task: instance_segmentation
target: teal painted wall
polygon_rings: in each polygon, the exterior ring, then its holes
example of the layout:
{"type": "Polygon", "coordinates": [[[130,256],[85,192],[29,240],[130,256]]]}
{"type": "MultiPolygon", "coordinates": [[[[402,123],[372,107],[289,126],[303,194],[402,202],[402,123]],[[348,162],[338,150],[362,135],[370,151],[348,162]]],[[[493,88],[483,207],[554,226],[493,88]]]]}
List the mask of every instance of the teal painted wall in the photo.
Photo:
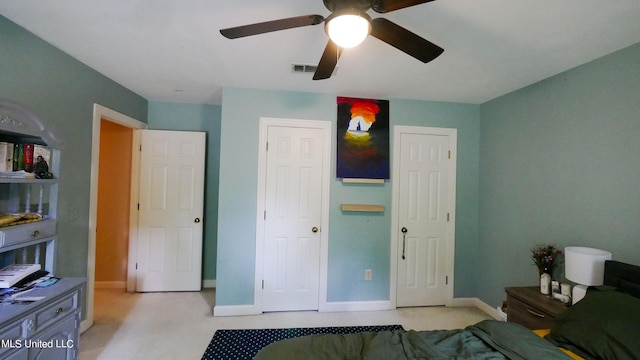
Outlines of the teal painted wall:
{"type": "Polygon", "coordinates": [[[537,272],[530,258],[530,248],[538,244],[577,245],[601,248],[612,252],[615,259],[636,264],[640,264],[640,193],[638,183],[640,176],[640,103],[640,48],[639,44],[535,84],[482,105],[481,109],[480,204],[480,279],[483,285],[478,287],[477,296],[496,307],[505,297],[503,287],[538,283],[537,272]]]}
{"type": "Polygon", "coordinates": [[[218,202],[220,143],[221,106],[159,102],[149,102],[148,119],[149,129],[161,130],[194,131],[206,132],[207,144],[205,169],[204,235],[203,244],[203,280],[216,280],[217,236],[218,202]]]}
{"type": "MultiPolygon", "coordinates": [[[[537,283],[536,271],[529,258],[529,248],[539,243],[554,243],[561,247],[575,244],[605,248],[621,261],[640,263],[638,216],[640,212],[637,182],[639,171],[640,101],[640,44],[478,106],[474,105],[391,99],[391,125],[416,125],[458,128],[457,199],[455,297],[475,297],[497,306],[504,297],[503,286],[537,283]]],[[[219,151],[219,171],[214,163],[207,163],[207,213],[204,277],[218,279],[217,305],[251,304],[253,298],[258,118],[262,116],[333,121],[335,117],[335,96],[225,88],[222,108],[199,105],[152,103],[107,78],[0,16],[0,97],[16,101],[39,113],[65,141],[60,185],[58,271],[61,276],[86,275],[92,110],[94,102],[145,122],[149,111],[152,128],[208,131],[208,161],[216,161],[215,150],[219,151]],[[216,204],[215,179],[219,173],[218,210],[216,204]]],[[[388,300],[391,184],[363,186],[344,185],[335,179],[331,185],[331,197],[328,301],[388,300]],[[383,215],[341,214],[339,204],[346,201],[380,203],[388,209],[383,215]],[[374,281],[365,282],[361,272],[365,267],[374,269],[374,281]]]]}
{"type": "Polygon", "coordinates": [[[146,123],[148,105],[146,100],[57,49],[0,15],[0,97],[19,103],[38,113],[62,140],[64,144],[61,162],[58,211],[58,228],[59,240],[57,244],[56,271],[59,276],[86,276],[88,242],[90,171],[92,136],[93,104],[97,103],[146,123]]]}
{"type": "MultiPolygon", "coordinates": [[[[268,117],[336,121],[336,96],[314,94],[225,88],[223,92],[220,155],[220,181],[218,223],[218,249],[216,305],[244,305],[253,303],[256,223],[258,140],[259,117],[268,117]]],[[[389,300],[391,182],[380,185],[346,185],[335,179],[335,166],[332,166],[329,225],[328,302],[389,300]],[[386,211],[381,215],[358,214],[343,214],[340,210],[340,203],[372,203],[385,205],[386,211]],[[374,273],[373,281],[364,281],[364,268],[371,268],[374,273]]],[[[477,244],[479,106],[473,105],[402,100],[390,100],[390,125],[415,125],[458,128],[458,221],[456,225],[456,296],[470,296],[474,294],[477,244]]],[[[333,140],[331,161],[335,165],[335,140],[333,140]]]]}

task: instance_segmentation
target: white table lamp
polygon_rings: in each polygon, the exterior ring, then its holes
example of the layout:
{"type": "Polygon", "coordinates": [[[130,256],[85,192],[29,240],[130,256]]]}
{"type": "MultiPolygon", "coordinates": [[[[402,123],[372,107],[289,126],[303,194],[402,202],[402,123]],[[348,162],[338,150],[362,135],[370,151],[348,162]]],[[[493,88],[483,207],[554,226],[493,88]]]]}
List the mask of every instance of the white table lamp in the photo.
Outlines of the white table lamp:
{"type": "Polygon", "coordinates": [[[602,285],[604,280],[604,266],[606,260],[611,260],[612,254],[607,251],[593,248],[583,247],[565,247],[565,277],[569,280],[577,284],[573,287],[572,300],[574,304],[581,300],[586,294],[587,286],[595,286],[602,285]]]}

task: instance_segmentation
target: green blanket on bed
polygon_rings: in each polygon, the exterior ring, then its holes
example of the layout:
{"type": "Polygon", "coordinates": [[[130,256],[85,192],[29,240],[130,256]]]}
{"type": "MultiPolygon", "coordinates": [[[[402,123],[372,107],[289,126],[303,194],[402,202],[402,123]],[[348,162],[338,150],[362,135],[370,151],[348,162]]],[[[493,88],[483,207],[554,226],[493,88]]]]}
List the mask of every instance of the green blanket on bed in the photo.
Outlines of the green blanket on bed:
{"type": "Polygon", "coordinates": [[[542,359],[549,360],[570,358],[554,346],[525,328],[513,323],[486,320],[465,329],[425,331],[395,331],[371,332],[343,335],[313,335],[280,341],[269,345],[260,351],[254,359],[261,360],[276,359],[280,360],[293,359],[378,359],[383,360],[406,359],[542,359]]]}

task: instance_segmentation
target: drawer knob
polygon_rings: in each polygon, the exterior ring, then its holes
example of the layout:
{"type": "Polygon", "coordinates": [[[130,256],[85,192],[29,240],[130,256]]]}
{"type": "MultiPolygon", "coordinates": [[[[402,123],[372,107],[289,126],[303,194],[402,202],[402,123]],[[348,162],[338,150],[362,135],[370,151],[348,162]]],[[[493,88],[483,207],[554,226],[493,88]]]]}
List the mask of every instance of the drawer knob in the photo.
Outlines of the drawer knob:
{"type": "Polygon", "coordinates": [[[56,315],[62,314],[61,313],[65,310],[61,307],[56,310],[56,315]]]}
{"type": "Polygon", "coordinates": [[[36,230],[32,232],[32,237],[36,238],[36,236],[37,238],[40,234],[39,230],[36,230]]]}

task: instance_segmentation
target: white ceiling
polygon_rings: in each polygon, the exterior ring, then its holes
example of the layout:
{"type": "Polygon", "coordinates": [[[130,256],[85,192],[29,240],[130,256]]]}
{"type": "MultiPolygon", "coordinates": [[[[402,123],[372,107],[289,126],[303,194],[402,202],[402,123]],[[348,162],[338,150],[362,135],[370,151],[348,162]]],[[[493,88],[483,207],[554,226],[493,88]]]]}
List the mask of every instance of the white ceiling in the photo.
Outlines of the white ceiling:
{"type": "Polygon", "coordinates": [[[311,14],[330,15],[321,0],[54,0],[0,0],[0,13],[65,52],[149,100],[211,104],[220,104],[222,87],[234,87],[296,91],[376,98],[397,98],[475,103],[481,103],[636,43],[640,42],[640,0],[439,0],[385,14],[368,11],[372,18],[384,17],[414,32],[445,49],[444,54],[426,65],[371,36],[356,48],[345,50],[339,62],[336,76],[327,80],[313,81],[310,74],[291,73],[291,63],[317,64],[327,40],[322,24],[232,40],[222,37],[218,29],[281,18],[311,14]]]}

